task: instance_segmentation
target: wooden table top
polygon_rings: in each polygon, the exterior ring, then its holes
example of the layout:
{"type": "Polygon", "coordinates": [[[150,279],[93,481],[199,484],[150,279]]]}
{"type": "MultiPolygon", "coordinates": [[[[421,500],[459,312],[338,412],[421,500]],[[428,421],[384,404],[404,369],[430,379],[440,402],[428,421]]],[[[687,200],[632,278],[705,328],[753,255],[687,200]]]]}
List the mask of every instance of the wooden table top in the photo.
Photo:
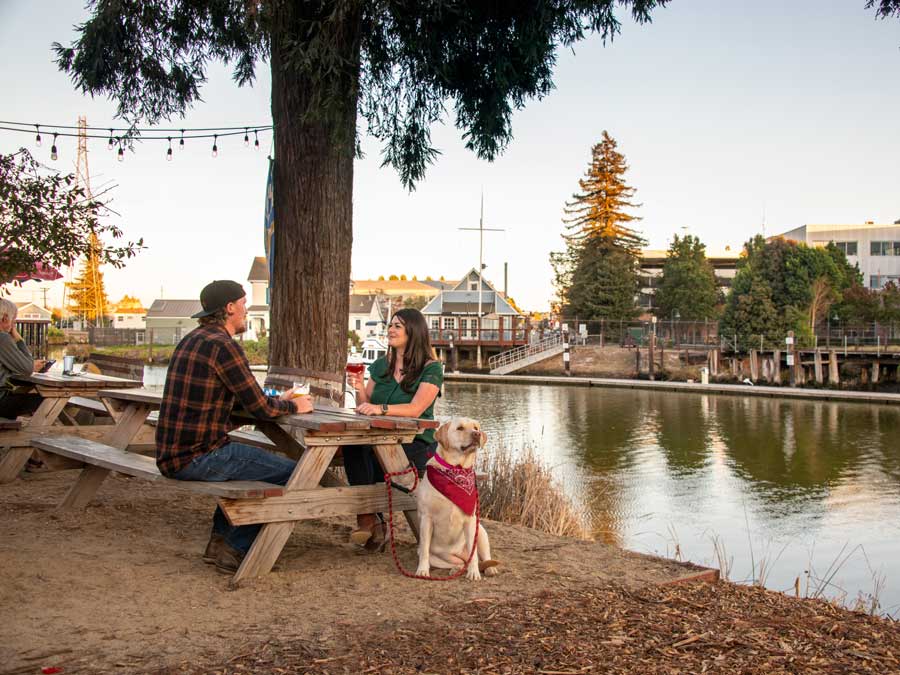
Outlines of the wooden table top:
{"type": "MultiPolygon", "coordinates": [[[[286,415],[276,418],[279,424],[316,431],[327,432],[357,431],[376,430],[380,432],[384,430],[411,430],[422,431],[439,426],[439,421],[405,417],[383,416],[369,416],[357,414],[354,410],[321,406],[310,413],[286,415]]],[[[144,389],[106,390],[98,391],[99,397],[138,403],[144,403],[157,406],[162,402],[162,392],[144,389]]],[[[251,421],[257,419],[243,411],[235,411],[236,415],[251,421]]]]}
{"type": "Polygon", "coordinates": [[[78,373],[71,375],[65,375],[46,373],[33,373],[29,375],[14,375],[10,378],[14,383],[25,384],[30,384],[42,387],[61,389],[74,389],[95,390],[112,387],[127,388],[141,388],[144,384],[139,381],[103,375],[87,373],[78,373]]]}

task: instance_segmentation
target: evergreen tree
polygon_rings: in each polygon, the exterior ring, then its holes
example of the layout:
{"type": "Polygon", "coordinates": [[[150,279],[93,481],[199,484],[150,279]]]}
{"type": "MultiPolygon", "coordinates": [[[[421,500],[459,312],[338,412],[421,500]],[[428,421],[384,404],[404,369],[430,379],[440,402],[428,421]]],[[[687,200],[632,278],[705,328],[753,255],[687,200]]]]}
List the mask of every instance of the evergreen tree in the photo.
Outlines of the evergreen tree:
{"type": "Polygon", "coordinates": [[[740,348],[758,344],[759,336],[763,336],[766,342],[778,344],[784,337],[784,319],[776,307],[770,285],[759,272],[748,267],[735,277],[721,323],[721,332],[723,337],[730,341],[736,335],[740,348]]]}
{"type": "Polygon", "coordinates": [[[657,317],[670,318],[676,310],[682,320],[697,321],[715,317],[718,292],[714,269],[706,257],[706,248],[698,238],[688,235],[681,238],[676,234],[669,248],[658,288],[654,296],[657,317]]]}
{"type": "Polygon", "coordinates": [[[109,305],[109,301],[105,289],[102,272],[100,268],[100,245],[96,235],[90,234],[90,251],[83,261],[79,275],[74,281],[66,284],[68,295],[68,310],[70,314],[79,317],[95,327],[103,325],[109,305]]]}
{"type": "Polygon", "coordinates": [[[516,2],[418,2],[361,0],[244,2],[213,0],[132,0],[123,2],[91,2],[91,17],[76,28],[78,38],[72,46],[55,45],[58,64],[84,93],[111,97],[119,103],[119,114],[129,122],[151,122],[183,115],[199,98],[210,60],[232,64],[237,85],[252,84],[258,62],[268,60],[271,71],[271,105],[277,151],[274,167],[275,252],[273,277],[271,363],[331,373],[342,372],[345,364],[352,225],[353,161],[358,149],[358,116],[366,120],[368,133],[382,141],[384,162],[396,167],[404,184],[412,188],[438,154],[429,133],[451,107],[467,147],[486,160],[496,158],[510,142],[512,114],[529,100],[550,94],[557,52],[597,31],[605,42],[621,30],[617,7],[628,7],[636,23],[649,22],[651,11],[669,0],[520,0],[516,2]]]}
{"type": "Polygon", "coordinates": [[[624,320],[633,319],[637,314],[635,296],[638,291],[638,283],[634,255],[610,238],[598,236],[587,239],[579,249],[578,260],[573,272],[571,285],[567,288],[564,314],[592,320],[601,319],[624,320]]]}
{"type": "Polygon", "coordinates": [[[626,225],[641,219],[625,211],[641,206],[630,201],[636,190],[625,183],[624,176],[628,169],[624,155],[618,152],[616,142],[604,129],[601,142],[593,146],[591,163],[584,178],[579,181],[581,192],[574,195],[571,201],[566,203],[565,214],[570,217],[564,220],[570,232],[566,239],[577,242],[592,237],[603,237],[636,254],[646,243],[639,233],[626,225]]]}
{"type": "Polygon", "coordinates": [[[623,154],[618,152],[615,140],[604,130],[601,142],[593,146],[591,162],[584,178],[579,181],[580,191],[566,205],[564,222],[568,233],[563,235],[566,246],[564,251],[551,253],[550,260],[553,267],[561,311],[565,314],[593,319],[633,319],[636,315],[635,296],[638,290],[638,253],[646,241],[628,224],[641,219],[626,210],[640,206],[631,201],[636,190],[624,181],[628,167],[623,154]]]}

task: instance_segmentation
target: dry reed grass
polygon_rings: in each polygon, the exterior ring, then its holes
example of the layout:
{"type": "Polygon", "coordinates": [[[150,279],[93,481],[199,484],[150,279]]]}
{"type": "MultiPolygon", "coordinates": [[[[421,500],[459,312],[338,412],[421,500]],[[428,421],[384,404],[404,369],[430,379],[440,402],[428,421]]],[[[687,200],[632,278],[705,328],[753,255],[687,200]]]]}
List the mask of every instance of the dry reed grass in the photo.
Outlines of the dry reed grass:
{"type": "Polygon", "coordinates": [[[555,535],[584,539],[591,539],[590,518],[587,509],[578,507],[567,495],[552,474],[551,469],[527,447],[522,454],[515,453],[506,447],[480,453],[477,469],[487,477],[479,480],[479,500],[482,517],[516,525],[521,525],[555,535]]]}

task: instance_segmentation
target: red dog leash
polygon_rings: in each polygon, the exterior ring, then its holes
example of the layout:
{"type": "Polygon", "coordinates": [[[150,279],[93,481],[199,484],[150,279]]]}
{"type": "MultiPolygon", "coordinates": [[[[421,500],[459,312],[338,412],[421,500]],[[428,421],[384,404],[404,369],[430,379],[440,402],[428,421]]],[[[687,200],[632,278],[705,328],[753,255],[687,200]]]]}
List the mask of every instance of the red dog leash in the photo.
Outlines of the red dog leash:
{"type": "Polygon", "coordinates": [[[389,535],[392,555],[396,566],[400,573],[409,578],[433,581],[449,581],[460,577],[465,573],[477,549],[478,533],[480,526],[480,508],[477,498],[477,485],[475,508],[476,526],[475,535],[472,548],[466,562],[460,570],[447,577],[434,577],[414,574],[404,569],[400,561],[396,551],[393,520],[392,495],[393,484],[391,478],[413,472],[415,481],[412,489],[403,491],[413,492],[419,485],[418,472],[413,465],[402,471],[385,473],[384,478],[388,495],[389,509],[389,535]]]}

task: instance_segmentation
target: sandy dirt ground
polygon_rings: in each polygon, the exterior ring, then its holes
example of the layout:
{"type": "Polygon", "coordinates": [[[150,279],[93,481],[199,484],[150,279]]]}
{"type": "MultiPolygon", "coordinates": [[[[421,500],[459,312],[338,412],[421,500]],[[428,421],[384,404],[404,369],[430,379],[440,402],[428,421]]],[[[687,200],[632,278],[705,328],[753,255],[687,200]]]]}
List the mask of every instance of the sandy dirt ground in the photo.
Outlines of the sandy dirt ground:
{"type": "MultiPolygon", "coordinates": [[[[503,563],[498,576],[480,581],[424,582],[400,576],[389,553],[361,554],[347,542],[350,518],[299,523],[272,574],[236,589],[200,557],[208,537],[214,500],[168,487],[114,475],[107,479],[95,500],[84,511],[60,511],[55,508],[77,476],[75,471],[26,475],[0,488],[0,673],[40,673],[42,668],[62,668],[63,673],[138,673],[227,661],[275,638],[326,646],[346,635],[399,621],[426,624],[440,607],[481,598],[522,599],[550,590],[603,588],[612,583],[627,588],[643,588],[696,574],[697,568],[624,551],[604,544],[556,538],[525,528],[488,522],[495,557],[503,563]]],[[[400,559],[408,569],[415,569],[415,543],[405,525],[398,533],[400,559]]]]}

